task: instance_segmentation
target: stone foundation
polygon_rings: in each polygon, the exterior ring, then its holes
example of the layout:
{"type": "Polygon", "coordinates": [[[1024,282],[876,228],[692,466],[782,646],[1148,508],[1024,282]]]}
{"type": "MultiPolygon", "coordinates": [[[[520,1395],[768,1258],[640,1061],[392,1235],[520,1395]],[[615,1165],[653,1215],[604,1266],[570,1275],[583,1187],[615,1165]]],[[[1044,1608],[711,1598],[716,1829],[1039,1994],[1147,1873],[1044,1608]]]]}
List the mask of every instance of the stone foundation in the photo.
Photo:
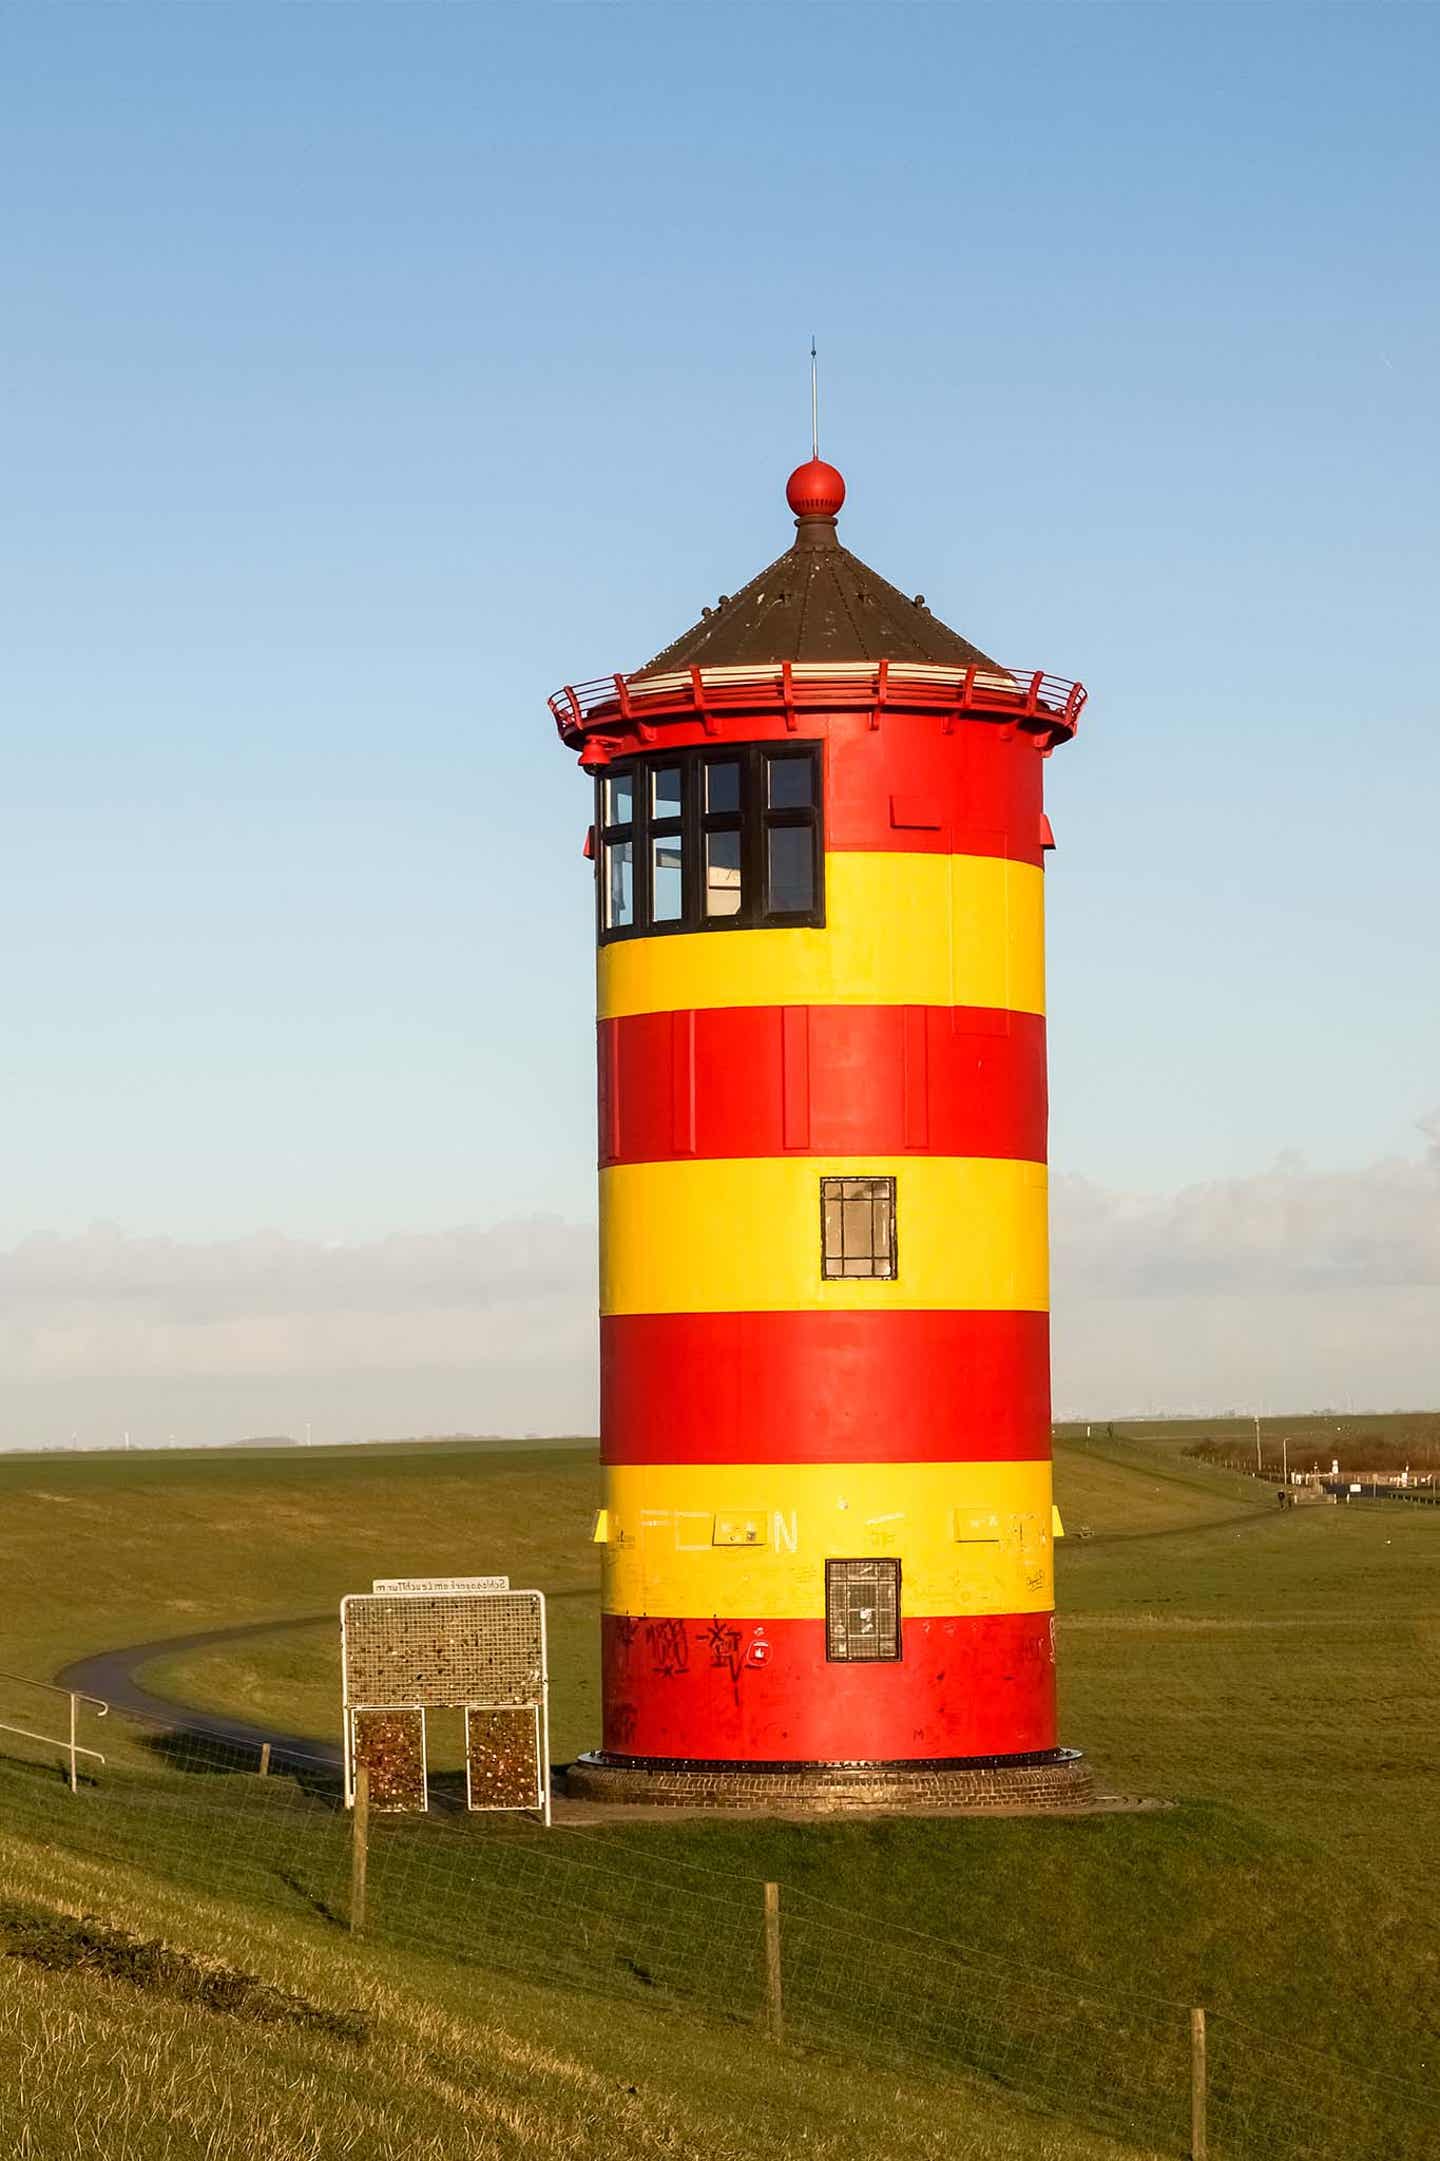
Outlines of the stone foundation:
{"type": "Polygon", "coordinates": [[[702,1809],[803,1810],[819,1814],[858,1810],[970,1812],[1088,1808],[1094,1800],[1094,1774],[1079,1751],[1058,1750],[1042,1754],[980,1761],[946,1760],[883,1763],[740,1765],[682,1760],[642,1759],[600,1753],[583,1756],[566,1769],[565,1790],[573,1800],[702,1809]]]}

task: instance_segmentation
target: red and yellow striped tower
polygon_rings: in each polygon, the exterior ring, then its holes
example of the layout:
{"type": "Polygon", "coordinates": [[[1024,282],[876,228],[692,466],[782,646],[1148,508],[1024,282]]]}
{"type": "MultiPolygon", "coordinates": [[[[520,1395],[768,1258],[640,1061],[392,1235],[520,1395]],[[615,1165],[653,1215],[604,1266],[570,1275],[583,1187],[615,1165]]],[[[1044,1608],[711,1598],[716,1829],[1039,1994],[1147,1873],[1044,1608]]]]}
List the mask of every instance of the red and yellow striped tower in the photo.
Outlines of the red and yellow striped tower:
{"type": "Polygon", "coordinates": [[[571,1776],[580,1790],[646,1798],[892,1800],[1074,1799],[1089,1774],[1056,1740],[1048,1358],[1042,780],[1044,756],[1075,731],[1081,687],[997,664],[851,555],[836,534],[844,480],[817,458],[790,477],[794,546],[643,669],[556,694],[560,735],[596,780],[600,1170],[604,1746],[571,1776]]]}

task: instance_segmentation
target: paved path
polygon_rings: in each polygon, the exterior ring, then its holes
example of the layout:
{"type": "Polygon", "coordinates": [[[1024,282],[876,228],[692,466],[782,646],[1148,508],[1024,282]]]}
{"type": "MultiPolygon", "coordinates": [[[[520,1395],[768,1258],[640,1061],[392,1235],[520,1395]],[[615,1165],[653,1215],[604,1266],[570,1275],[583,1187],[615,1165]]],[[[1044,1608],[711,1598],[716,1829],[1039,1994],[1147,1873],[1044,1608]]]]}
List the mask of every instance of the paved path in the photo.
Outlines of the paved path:
{"type": "MultiPolygon", "coordinates": [[[[287,1733],[228,1714],[202,1711],[149,1690],[135,1677],[150,1662],[218,1646],[291,1631],[326,1628],[338,1631],[338,1612],[331,1611],[288,1619],[265,1619],[160,1639],[89,1655],[66,1666],[54,1677],[57,1686],[90,1695],[148,1722],[199,1732],[241,1748],[259,1748],[265,1741],[271,1743],[272,1759],[301,1758],[339,1768],[343,1752],[337,1742],[287,1733]]],[[[546,1594],[548,1601],[594,1595],[589,1586],[563,1586],[546,1594]]]]}
{"type": "Polygon", "coordinates": [[[94,1654],[71,1663],[55,1676],[57,1686],[93,1696],[151,1723],[178,1725],[241,1748],[271,1744],[272,1758],[302,1758],[339,1768],[342,1759],[339,1745],[313,1737],[288,1734],[229,1715],[201,1711],[150,1691],[135,1678],[138,1669],[157,1659],[293,1630],[338,1627],[334,1611],[285,1621],[270,1619],[162,1639],[94,1654]]]}
{"type": "MultiPolygon", "coordinates": [[[[137,1670],[157,1659],[293,1630],[336,1627],[334,1612],[283,1620],[269,1619],[156,1640],[92,1655],[69,1664],[54,1677],[58,1686],[101,1698],[115,1708],[164,1727],[180,1726],[244,1749],[270,1742],[273,1762],[297,1759],[339,1770],[343,1761],[339,1745],[310,1736],[289,1735],[225,1714],[208,1713],[148,1691],[135,1677],[137,1670]]],[[[553,1801],[555,1823],[573,1829],[646,1819],[670,1821],[697,1815],[710,1820],[748,1816],[814,1821],[812,1811],[763,1805],[726,1811],[630,1803],[619,1805],[567,1799],[560,1790],[553,1801]]],[[[951,1818],[984,1816],[1058,1816],[1148,1812],[1173,1805],[1150,1797],[1099,1794],[1091,1804],[1075,1809],[1037,1809],[1021,1804],[999,1809],[957,1810],[938,1805],[905,1812],[910,1814],[951,1818]]],[[[884,1809],[845,1811],[848,1821],[890,1814],[884,1809]]],[[[590,1595],[585,1591],[561,1591],[551,1596],[590,1595]]]]}

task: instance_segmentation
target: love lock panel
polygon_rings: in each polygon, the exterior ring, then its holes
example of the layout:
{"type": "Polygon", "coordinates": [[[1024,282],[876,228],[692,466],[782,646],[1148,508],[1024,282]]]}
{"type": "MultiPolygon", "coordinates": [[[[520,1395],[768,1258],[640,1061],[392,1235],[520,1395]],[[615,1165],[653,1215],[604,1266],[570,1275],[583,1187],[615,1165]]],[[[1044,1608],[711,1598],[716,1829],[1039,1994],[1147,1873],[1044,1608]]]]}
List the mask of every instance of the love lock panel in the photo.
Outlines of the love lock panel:
{"type": "Polygon", "coordinates": [[[357,1707],[352,1714],[355,1767],[368,1772],[370,1805],[376,1813],[423,1812],[428,1808],[424,1711],[411,1707],[357,1707]]]}
{"type": "Polygon", "coordinates": [[[472,1811],[541,1808],[544,1800],[540,1716],[538,1708],[468,1706],[466,1712],[467,1807],[472,1811]]]}

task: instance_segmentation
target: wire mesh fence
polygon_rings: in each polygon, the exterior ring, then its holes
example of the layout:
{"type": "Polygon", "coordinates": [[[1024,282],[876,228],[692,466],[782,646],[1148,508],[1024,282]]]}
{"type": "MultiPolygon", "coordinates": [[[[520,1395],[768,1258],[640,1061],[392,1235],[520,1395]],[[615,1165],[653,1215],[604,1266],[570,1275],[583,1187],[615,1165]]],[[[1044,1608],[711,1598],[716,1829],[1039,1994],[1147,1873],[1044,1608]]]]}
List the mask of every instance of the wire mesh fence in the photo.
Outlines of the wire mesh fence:
{"type": "MultiPolygon", "coordinates": [[[[977,2082],[1156,2154],[1183,2156],[1196,2149],[1190,2005],[1099,1986],[1098,1981],[932,1935],[783,1884],[778,1893],[778,1962],[767,1955],[765,1885],[756,1877],[658,1856],[642,1865],[590,1826],[545,1830],[524,1819],[467,1815],[463,1770],[434,1773],[427,1816],[369,1815],[365,1940],[644,2006],[657,2018],[701,2019],[833,2061],[840,2076],[876,2071],[977,2082]]],[[[277,1741],[268,1753],[206,1733],[113,1711],[105,1721],[105,1765],[83,1759],[74,1794],[62,1735],[50,1742],[0,1734],[0,1830],[249,1909],[279,1911],[340,1930],[351,1927],[353,1816],[345,1809],[340,1753],[311,1754],[277,1741]]],[[[1423,2161],[1440,2156],[1440,2088],[1424,2073],[1363,2062],[1210,2013],[1204,2132],[1209,2161],[1423,2161]]]]}

